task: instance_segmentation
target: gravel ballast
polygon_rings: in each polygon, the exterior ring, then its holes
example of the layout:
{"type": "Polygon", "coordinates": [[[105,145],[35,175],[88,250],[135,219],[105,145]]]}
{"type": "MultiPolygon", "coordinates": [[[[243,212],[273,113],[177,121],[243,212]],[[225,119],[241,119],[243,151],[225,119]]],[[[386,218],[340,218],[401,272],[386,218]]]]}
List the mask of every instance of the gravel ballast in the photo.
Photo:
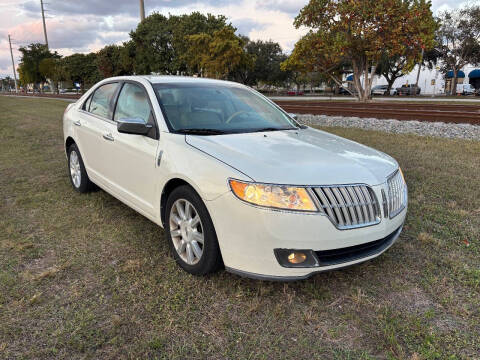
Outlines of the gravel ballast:
{"type": "Polygon", "coordinates": [[[311,115],[299,114],[297,116],[299,121],[307,125],[315,125],[337,127],[352,127],[370,130],[382,131],[392,133],[410,133],[425,136],[465,139],[480,141],[480,126],[468,124],[451,124],[440,122],[401,121],[393,119],[389,120],[370,118],[346,117],[339,116],[311,115]]]}

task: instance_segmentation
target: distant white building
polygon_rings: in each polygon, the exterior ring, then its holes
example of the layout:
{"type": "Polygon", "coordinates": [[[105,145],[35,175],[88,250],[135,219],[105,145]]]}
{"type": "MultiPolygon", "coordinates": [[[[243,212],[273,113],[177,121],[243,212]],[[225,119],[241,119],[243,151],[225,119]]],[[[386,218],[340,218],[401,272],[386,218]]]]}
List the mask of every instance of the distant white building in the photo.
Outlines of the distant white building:
{"type": "MultiPolygon", "coordinates": [[[[453,72],[450,71],[446,76],[441,72],[439,67],[435,68],[431,70],[425,67],[423,67],[420,71],[418,86],[421,88],[421,94],[426,95],[438,95],[445,94],[445,84],[448,83],[453,76],[453,72]]],[[[478,67],[467,65],[462,70],[457,76],[458,83],[472,84],[476,89],[480,89],[480,70],[478,67]]],[[[393,89],[400,87],[405,84],[415,84],[418,70],[418,65],[410,73],[396,80],[393,86],[393,89]]],[[[382,76],[375,76],[373,80],[372,86],[379,85],[387,85],[386,79],[382,76]]],[[[345,78],[347,82],[351,79],[350,75],[345,78]]]]}

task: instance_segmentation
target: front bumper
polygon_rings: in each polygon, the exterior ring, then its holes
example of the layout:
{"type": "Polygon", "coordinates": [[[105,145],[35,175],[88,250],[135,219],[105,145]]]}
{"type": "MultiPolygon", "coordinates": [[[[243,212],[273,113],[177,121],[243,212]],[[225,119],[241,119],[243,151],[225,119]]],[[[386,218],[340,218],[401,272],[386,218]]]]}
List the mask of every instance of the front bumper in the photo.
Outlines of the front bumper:
{"type": "MultiPolygon", "coordinates": [[[[313,214],[273,210],[256,207],[240,201],[231,193],[227,193],[215,200],[206,202],[215,227],[224,263],[227,270],[240,275],[259,279],[278,280],[296,280],[306,278],[317,272],[326,271],[356,264],[377,257],[391,246],[399,236],[406,216],[406,208],[392,219],[383,216],[378,224],[370,226],[348,230],[338,230],[332,223],[327,216],[319,213],[313,214]],[[388,239],[370,252],[357,253],[358,256],[339,258],[339,261],[310,268],[287,268],[280,265],[274,253],[274,249],[309,249],[319,254],[329,250],[354,247],[367,243],[388,239]]],[[[386,184],[372,187],[378,199],[382,199],[381,190],[386,190],[386,184]]]]}

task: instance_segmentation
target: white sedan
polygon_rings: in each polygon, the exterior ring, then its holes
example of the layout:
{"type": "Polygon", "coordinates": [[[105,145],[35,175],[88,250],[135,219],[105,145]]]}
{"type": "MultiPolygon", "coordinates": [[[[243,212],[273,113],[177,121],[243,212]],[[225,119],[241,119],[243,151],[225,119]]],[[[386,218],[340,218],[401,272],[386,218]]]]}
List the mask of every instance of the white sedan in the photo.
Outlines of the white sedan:
{"type": "Polygon", "coordinates": [[[95,184],[163,228],[177,263],[190,274],[203,275],[223,267],[234,273],[259,279],[290,280],[306,278],[317,272],[344,267],[377,257],[393,244],[401,232],[407,209],[407,187],[397,162],[388,155],[352,141],[325,132],[301,125],[267,98],[240,84],[215,80],[175,77],[134,76],[105,79],[94,86],[80,99],[66,109],[63,120],[65,146],[72,186],[79,192],[87,192],[95,184]]]}

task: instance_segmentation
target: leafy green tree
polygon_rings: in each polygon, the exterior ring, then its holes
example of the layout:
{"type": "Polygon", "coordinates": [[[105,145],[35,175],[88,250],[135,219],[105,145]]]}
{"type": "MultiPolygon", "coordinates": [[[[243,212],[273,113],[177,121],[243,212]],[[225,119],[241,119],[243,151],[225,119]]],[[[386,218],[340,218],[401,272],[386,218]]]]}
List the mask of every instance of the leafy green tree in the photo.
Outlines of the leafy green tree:
{"type": "Polygon", "coordinates": [[[279,85],[285,82],[287,77],[287,74],[281,70],[280,65],[287,57],[283,52],[279,44],[272,41],[251,41],[245,37],[245,51],[254,61],[253,67],[248,68],[243,70],[240,77],[242,82],[250,86],[262,83],[266,85],[279,85]]]}
{"type": "MultiPolygon", "coordinates": [[[[281,64],[281,69],[287,73],[287,76],[290,81],[296,84],[298,92],[300,85],[313,81],[312,75],[316,77],[319,80],[332,86],[342,87],[341,79],[343,74],[351,71],[351,64],[344,61],[333,63],[333,65],[325,71],[319,67],[317,58],[318,54],[315,48],[311,46],[311,40],[310,36],[305,36],[296,43],[295,48],[291,55],[283,62],[281,64]]],[[[314,34],[308,34],[312,36],[317,36],[314,34]]],[[[348,88],[345,89],[350,92],[348,88]]]]}
{"type": "Polygon", "coordinates": [[[130,36],[135,48],[135,72],[147,74],[154,72],[172,74],[181,73],[185,72],[191,74],[198,72],[198,68],[189,68],[190,60],[184,55],[188,52],[189,44],[188,36],[201,33],[211,35],[216,31],[226,28],[234,30],[232,26],[226,23],[226,18],[223,16],[216,16],[209,14],[205,15],[195,12],[189,15],[176,16],[172,15],[168,17],[157,13],[152,14],[139,24],[136,30],[131,32],[130,36]]]}
{"type": "Polygon", "coordinates": [[[408,51],[409,59],[414,62],[420,60],[422,49],[432,48],[434,44],[434,35],[437,25],[432,15],[430,2],[423,0],[363,0],[359,1],[343,0],[311,0],[301,11],[295,20],[295,27],[305,26],[311,29],[309,33],[298,42],[292,54],[294,59],[302,59],[307,68],[324,73],[340,86],[342,82],[338,75],[341,65],[347,63],[351,64],[353,72],[355,92],[360,100],[365,101],[370,98],[372,80],[382,56],[386,52],[392,56],[405,56],[408,51]]]}
{"type": "Polygon", "coordinates": [[[291,56],[281,63],[281,70],[285,72],[287,80],[294,83],[296,86],[296,90],[299,91],[301,85],[307,81],[307,76],[308,70],[306,64],[300,57],[295,56],[291,56]]]}
{"type": "Polygon", "coordinates": [[[79,83],[82,91],[83,92],[85,88],[91,86],[102,79],[101,75],[98,69],[96,61],[96,54],[92,53],[88,54],[82,54],[78,53],[68,56],[63,59],[66,72],[68,73],[71,81],[74,82],[79,83]]]}
{"type": "Polygon", "coordinates": [[[149,74],[153,72],[158,73],[164,73],[171,74],[173,69],[172,66],[174,55],[172,44],[172,33],[169,22],[167,17],[158,13],[154,13],[141,22],[138,26],[136,30],[130,33],[130,37],[135,44],[136,50],[135,67],[137,73],[144,74],[149,74]]]}
{"type": "Polygon", "coordinates": [[[20,63],[17,69],[18,75],[18,81],[19,85],[25,88],[30,83],[29,79],[28,74],[25,74],[24,66],[20,63]]]}
{"type": "Polygon", "coordinates": [[[134,41],[123,42],[123,46],[120,47],[120,65],[123,70],[124,74],[135,74],[135,67],[136,49],[134,41]]]}
{"type": "Polygon", "coordinates": [[[450,84],[450,88],[446,90],[452,95],[456,90],[456,86],[458,81],[457,74],[465,65],[470,64],[476,65],[480,63],[480,6],[477,5],[455,10],[443,12],[439,17],[440,23],[440,27],[437,33],[437,43],[436,50],[443,66],[443,71],[445,74],[449,71],[453,71],[453,80],[450,84]]]}
{"type": "Polygon", "coordinates": [[[246,53],[244,49],[244,39],[236,35],[233,29],[226,27],[211,34],[202,33],[186,37],[190,42],[190,46],[187,53],[190,67],[201,69],[202,75],[222,79],[226,79],[228,75],[240,68],[244,68],[253,66],[254,58],[246,53]]]}
{"type": "Polygon", "coordinates": [[[59,59],[60,55],[56,52],[53,53],[49,51],[45,44],[33,43],[25,47],[20,47],[19,50],[22,54],[19,66],[19,72],[21,75],[21,83],[24,85],[33,84],[35,89],[38,89],[39,85],[47,80],[47,77],[40,71],[40,64],[46,59],[59,59]]]}
{"type": "Polygon", "coordinates": [[[69,79],[69,74],[67,73],[63,59],[59,58],[46,58],[41,61],[39,66],[40,72],[43,76],[51,81],[54,92],[58,93],[58,83],[61,81],[65,81],[69,79]]]}
{"type": "Polygon", "coordinates": [[[129,64],[125,64],[122,60],[126,60],[122,56],[122,52],[126,51],[122,46],[112,45],[107,45],[99,51],[96,55],[96,60],[99,72],[101,73],[102,77],[106,78],[116,76],[130,75],[132,73],[129,64]]]}
{"type": "Polygon", "coordinates": [[[1,79],[1,83],[2,91],[8,91],[15,86],[14,79],[13,79],[9,76],[4,77],[6,78],[1,79]]]}
{"type": "Polygon", "coordinates": [[[387,92],[389,95],[391,90],[395,81],[409,73],[412,70],[405,56],[389,56],[386,52],[381,58],[379,62],[376,70],[377,74],[383,76],[387,81],[388,86],[387,92]]]}
{"type": "Polygon", "coordinates": [[[224,15],[215,16],[211,14],[204,15],[199,12],[194,12],[188,15],[174,16],[170,16],[169,20],[172,30],[172,41],[174,53],[174,60],[172,66],[173,67],[172,72],[175,73],[179,72],[181,73],[194,74],[198,72],[198,69],[188,67],[189,59],[185,56],[188,52],[190,44],[188,37],[190,35],[199,34],[203,33],[213,35],[217,30],[228,29],[233,31],[237,30],[232,25],[227,23],[227,19],[224,15]]]}
{"type": "Polygon", "coordinates": [[[316,87],[318,87],[323,84],[332,85],[336,85],[330,81],[328,77],[325,76],[325,74],[318,72],[309,72],[306,76],[308,85],[310,85],[310,90],[313,94],[315,86],[316,87]]]}
{"type": "Polygon", "coordinates": [[[383,76],[387,81],[388,86],[387,90],[388,94],[392,88],[395,81],[411,72],[415,65],[432,69],[438,60],[438,53],[435,48],[428,51],[425,51],[420,63],[415,64],[415,59],[409,59],[409,55],[401,56],[390,56],[386,51],[382,56],[381,60],[379,62],[376,70],[377,74],[383,76]]]}

